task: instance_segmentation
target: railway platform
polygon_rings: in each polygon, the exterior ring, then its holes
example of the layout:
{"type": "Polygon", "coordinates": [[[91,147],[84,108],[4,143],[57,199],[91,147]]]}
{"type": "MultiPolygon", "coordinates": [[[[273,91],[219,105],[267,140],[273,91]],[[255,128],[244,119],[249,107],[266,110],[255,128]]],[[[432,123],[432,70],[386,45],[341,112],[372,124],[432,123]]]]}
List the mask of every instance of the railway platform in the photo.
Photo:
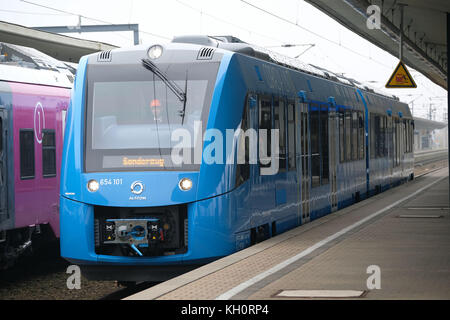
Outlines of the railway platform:
{"type": "Polygon", "coordinates": [[[450,225],[448,168],[442,168],[405,184],[282,234],[126,298],[130,300],[198,300],[241,300],[334,298],[355,299],[450,299],[450,225]]]}

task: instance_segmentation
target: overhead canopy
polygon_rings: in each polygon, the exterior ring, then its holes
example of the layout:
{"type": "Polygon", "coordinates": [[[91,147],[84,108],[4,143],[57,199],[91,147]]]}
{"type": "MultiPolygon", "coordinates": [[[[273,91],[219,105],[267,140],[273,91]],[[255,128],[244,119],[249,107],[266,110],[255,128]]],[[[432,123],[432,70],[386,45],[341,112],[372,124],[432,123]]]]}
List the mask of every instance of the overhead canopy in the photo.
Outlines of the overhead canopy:
{"type": "Polygon", "coordinates": [[[426,119],[417,117],[414,117],[414,121],[415,127],[416,130],[420,130],[424,129],[429,130],[442,129],[446,127],[447,127],[447,123],[439,122],[426,119]]]}
{"type": "Polygon", "coordinates": [[[57,34],[36,30],[18,25],[0,21],[0,38],[2,42],[10,43],[34,48],[59,60],[77,63],[82,56],[100,51],[115,49],[116,47],[112,45],[94,41],[84,40],[57,34]]]}
{"type": "Polygon", "coordinates": [[[400,23],[401,21],[400,6],[404,5],[403,34],[404,47],[403,52],[403,62],[422,73],[435,83],[447,90],[447,17],[447,12],[450,12],[450,0],[391,0],[377,1],[357,0],[305,0],[359,35],[395,56],[399,56],[400,23]],[[373,4],[381,8],[381,29],[370,29],[367,25],[368,17],[372,16],[372,12],[367,13],[367,8],[373,4]]]}

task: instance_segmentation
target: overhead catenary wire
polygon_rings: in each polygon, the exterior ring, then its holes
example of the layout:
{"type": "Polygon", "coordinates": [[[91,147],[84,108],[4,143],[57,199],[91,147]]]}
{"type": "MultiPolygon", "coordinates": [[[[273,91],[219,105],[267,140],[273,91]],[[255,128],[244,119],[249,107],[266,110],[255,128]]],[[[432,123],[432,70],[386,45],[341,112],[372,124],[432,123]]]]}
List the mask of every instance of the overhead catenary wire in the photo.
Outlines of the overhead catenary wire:
{"type": "MultiPolygon", "coordinates": [[[[88,17],[87,16],[76,13],[63,10],[57,8],[51,7],[36,3],[26,0],[20,0],[20,1],[36,6],[44,8],[69,15],[73,15],[81,17],[85,19],[93,21],[102,23],[104,24],[115,25],[114,23],[96,18],[88,17]]],[[[149,35],[160,38],[168,40],[170,40],[173,38],[167,36],[154,33],[143,30],[139,30],[140,33],[148,34],[149,35]]]]}
{"type": "Polygon", "coordinates": [[[202,15],[207,16],[213,19],[222,23],[227,24],[234,27],[238,29],[240,29],[250,34],[254,34],[267,39],[280,43],[285,43],[285,41],[272,37],[266,35],[250,29],[244,27],[230,22],[211,14],[207,12],[202,9],[196,8],[192,6],[191,5],[179,0],[173,0],[176,2],[192,10],[197,12],[202,15]]]}
{"type": "Polygon", "coordinates": [[[319,38],[331,43],[344,49],[354,54],[364,58],[372,61],[386,68],[391,69],[391,67],[383,63],[354,50],[346,46],[345,46],[338,42],[328,38],[309,29],[287,19],[275,14],[274,13],[262,8],[244,0],[239,0],[243,3],[254,8],[267,14],[271,16],[287,23],[295,26],[319,38]]]}
{"type": "Polygon", "coordinates": [[[18,10],[14,10],[0,9],[0,12],[4,12],[8,13],[19,14],[38,15],[55,16],[60,16],[71,15],[69,14],[60,14],[52,13],[34,12],[22,11],[18,10]]]}

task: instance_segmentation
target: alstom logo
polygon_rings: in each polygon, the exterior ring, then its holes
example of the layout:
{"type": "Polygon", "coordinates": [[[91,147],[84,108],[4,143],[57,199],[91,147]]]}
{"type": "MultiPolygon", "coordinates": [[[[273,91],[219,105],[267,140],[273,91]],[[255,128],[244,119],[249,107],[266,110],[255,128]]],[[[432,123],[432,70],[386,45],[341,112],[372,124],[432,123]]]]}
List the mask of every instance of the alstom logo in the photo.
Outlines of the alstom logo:
{"type": "Polygon", "coordinates": [[[140,181],[136,181],[131,184],[131,191],[133,194],[140,195],[144,190],[144,184],[140,181]]]}

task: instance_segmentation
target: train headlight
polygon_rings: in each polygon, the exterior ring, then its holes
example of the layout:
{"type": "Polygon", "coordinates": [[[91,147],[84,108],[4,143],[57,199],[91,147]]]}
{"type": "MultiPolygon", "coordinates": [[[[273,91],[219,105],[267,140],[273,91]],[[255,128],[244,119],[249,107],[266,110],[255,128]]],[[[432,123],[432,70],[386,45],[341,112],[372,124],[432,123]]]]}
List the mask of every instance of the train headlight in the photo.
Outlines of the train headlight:
{"type": "Polygon", "coordinates": [[[163,49],[162,46],[158,45],[153,45],[155,46],[150,47],[148,51],[148,55],[150,59],[155,59],[159,58],[162,54],[163,53],[163,49]]]}
{"type": "Polygon", "coordinates": [[[88,190],[91,192],[96,192],[99,188],[99,183],[94,179],[91,180],[90,179],[87,185],[88,190]]]}
{"type": "Polygon", "coordinates": [[[187,191],[191,189],[193,185],[192,180],[191,180],[187,178],[184,178],[180,180],[179,184],[179,188],[183,191],[187,191]]]}

